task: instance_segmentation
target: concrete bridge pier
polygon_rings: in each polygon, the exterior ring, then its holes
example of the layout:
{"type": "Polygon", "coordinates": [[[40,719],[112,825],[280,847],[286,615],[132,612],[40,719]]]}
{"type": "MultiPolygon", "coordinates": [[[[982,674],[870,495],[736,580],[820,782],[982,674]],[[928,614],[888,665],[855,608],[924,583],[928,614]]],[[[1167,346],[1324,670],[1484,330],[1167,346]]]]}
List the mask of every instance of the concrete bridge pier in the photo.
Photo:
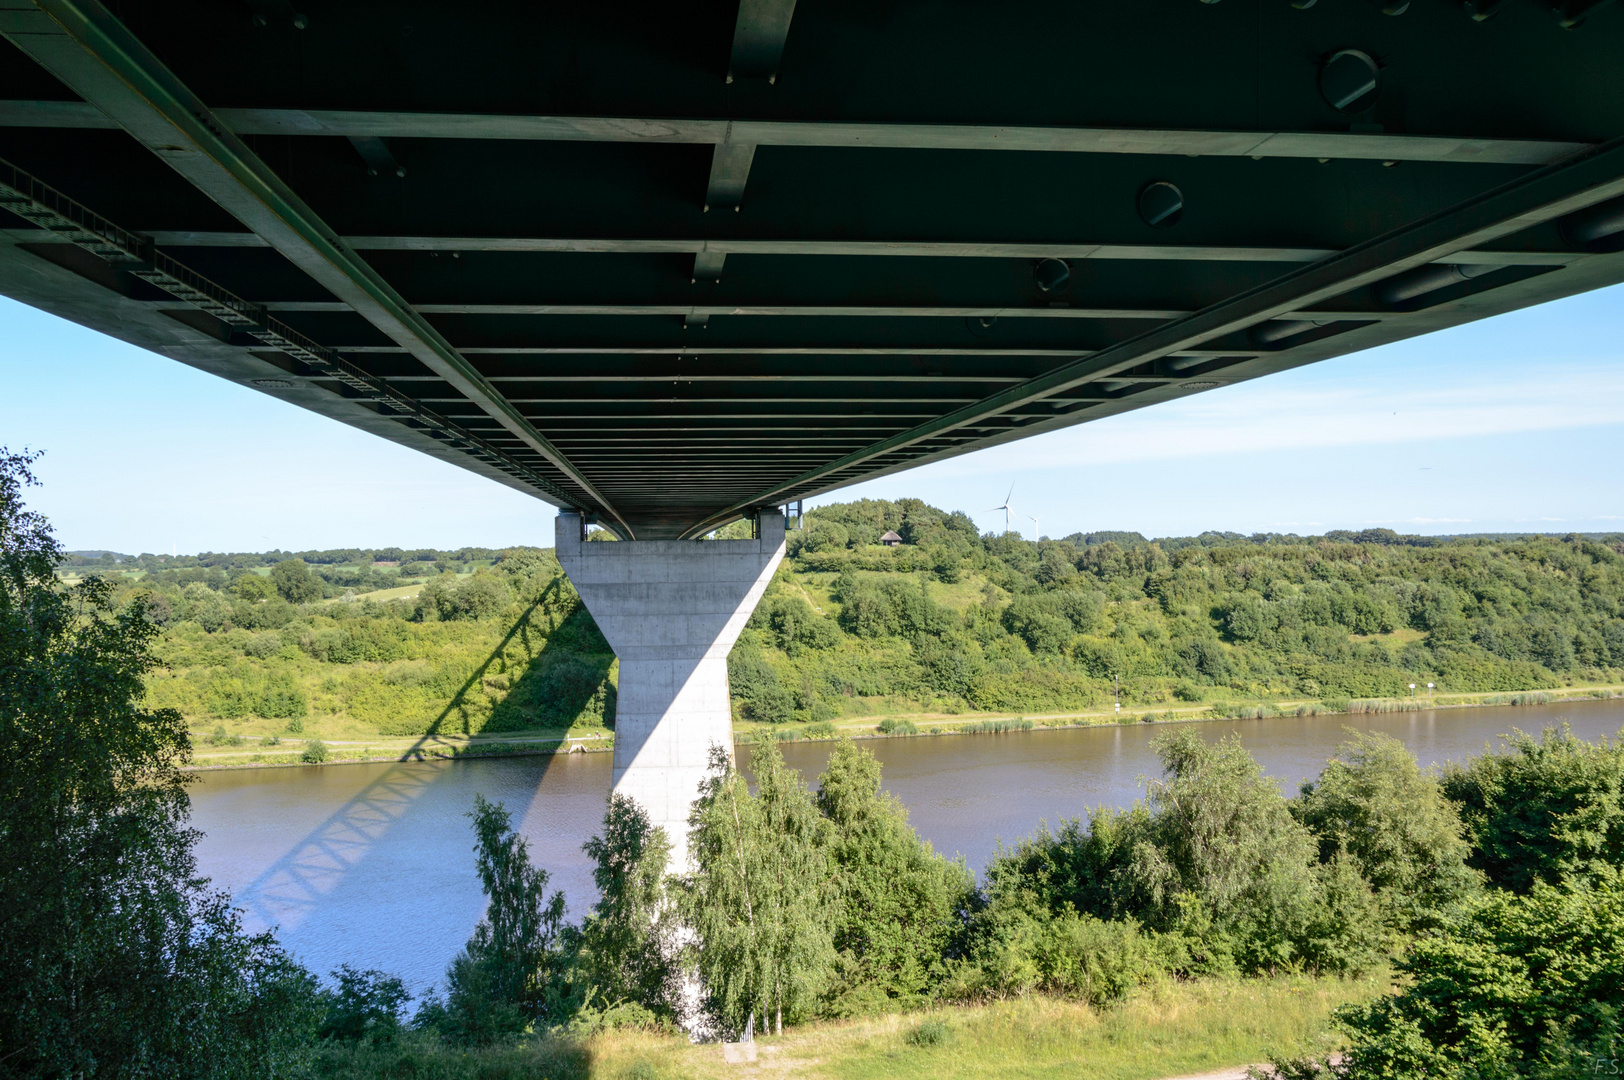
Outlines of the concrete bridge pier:
{"type": "Polygon", "coordinates": [[[688,866],[687,817],[705,773],[711,745],[732,746],[727,657],[784,555],[785,522],[782,514],[768,509],[758,517],[757,540],[584,542],[583,517],[566,511],[556,517],[556,551],[563,568],[620,661],[611,791],[634,798],[673,841],[672,869],[680,872],[688,866]]]}

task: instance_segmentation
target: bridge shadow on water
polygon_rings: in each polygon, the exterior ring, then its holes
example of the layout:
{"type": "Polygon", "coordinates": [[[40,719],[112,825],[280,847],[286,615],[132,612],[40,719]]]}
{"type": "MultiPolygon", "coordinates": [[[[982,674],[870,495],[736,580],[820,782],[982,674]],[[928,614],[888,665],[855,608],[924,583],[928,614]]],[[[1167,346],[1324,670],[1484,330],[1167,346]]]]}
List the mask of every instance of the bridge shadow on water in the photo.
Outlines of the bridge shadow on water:
{"type": "MultiPolygon", "coordinates": [[[[279,936],[298,953],[316,952],[364,966],[389,967],[387,958],[364,959],[372,950],[352,950],[344,939],[375,937],[384,926],[392,933],[431,932],[419,913],[437,907],[454,923],[460,920],[444,909],[453,893],[457,908],[473,906],[452,947],[464,940],[484,906],[473,871],[472,834],[464,817],[476,792],[504,802],[521,832],[549,777],[565,759],[561,754],[481,759],[487,766],[476,772],[466,768],[467,756],[450,760],[433,755],[448,734],[464,734],[487,709],[477,698],[493,686],[507,692],[488,712],[483,733],[513,732],[512,742],[559,745],[564,735],[538,735],[536,727],[563,726],[587,709],[613,718],[612,654],[589,616],[559,578],[511,627],[447,702],[415,744],[236,892],[235,899],[253,925],[279,929],[279,936]],[[369,867],[358,889],[347,886],[360,866],[385,848],[400,867],[369,867]]],[[[344,765],[314,773],[319,788],[351,769],[379,769],[377,765],[344,765]]],[[[602,759],[606,795],[609,765],[602,759]]]]}

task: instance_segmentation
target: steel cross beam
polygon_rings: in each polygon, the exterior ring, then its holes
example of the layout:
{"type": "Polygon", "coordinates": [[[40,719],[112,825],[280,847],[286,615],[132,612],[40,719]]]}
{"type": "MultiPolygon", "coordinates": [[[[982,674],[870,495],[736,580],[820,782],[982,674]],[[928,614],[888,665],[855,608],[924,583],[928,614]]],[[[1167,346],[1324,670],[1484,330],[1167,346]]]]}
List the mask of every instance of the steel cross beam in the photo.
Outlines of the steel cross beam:
{"type": "Polygon", "coordinates": [[[12,11],[3,35],[88,102],[98,108],[228,212],[467,397],[576,484],[630,537],[633,532],[606,497],[370,266],[348,246],[186,86],[97,0],[33,0],[33,10],[12,11]]]}
{"type": "MultiPolygon", "coordinates": [[[[1145,129],[934,123],[532,115],[269,108],[220,108],[214,115],[236,133],[261,135],[601,142],[758,146],[1065,152],[1109,154],[1295,158],[1537,165],[1551,163],[1585,147],[1583,143],[1555,140],[1338,132],[1145,129]]],[[[0,127],[106,128],[115,126],[93,108],[75,102],[0,100],[0,127]]]]}
{"type": "Polygon", "coordinates": [[[1185,350],[1438,259],[1624,194],[1624,140],[1623,136],[1581,152],[1442,211],[1285,274],[1275,280],[1111,346],[810,471],[739,502],[691,527],[683,537],[696,537],[732,519],[750,507],[784,501],[811,492],[836,475],[850,474],[885,455],[975,424],[1181,350],[1185,350]]]}
{"type": "MultiPolygon", "coordinates": [[[[923,258],[994,258],[1088,260],[1308,263],[1336,253],[1337,249],[1285,247],[1119,244],[1067,241],[1048,243],[979,241],[756,239],[692,239],[355,235],[342,238],[352,249],[412,252],[461,252],[661,254],[695,254],[720,258],[725,255],[892,256],[923,258]]],[[[1485,251],[1460,251],[1447,258],[1450,263],[1466,265],[1567,265],[1585,257],[1585,253],[1566,251],[1485,251]]],[[[149,232],[155,243],[167,247],[253,248],[267,246],[257,234],[176,230],[149,232]]]]}

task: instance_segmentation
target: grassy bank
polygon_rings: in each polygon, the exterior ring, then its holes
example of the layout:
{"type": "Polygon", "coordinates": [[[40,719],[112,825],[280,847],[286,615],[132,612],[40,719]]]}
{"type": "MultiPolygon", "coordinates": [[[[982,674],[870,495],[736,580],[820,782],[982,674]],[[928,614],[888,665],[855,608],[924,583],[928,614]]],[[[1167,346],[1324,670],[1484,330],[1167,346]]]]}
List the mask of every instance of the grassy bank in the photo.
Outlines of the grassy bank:
{"type": "Polygon", "coordinates": [[[718,1044],[691,1045],[684,1036],[612,1031],[578,1041],[544,1041],[476,1052],[407,1037],[393,1047],[324,1048],[317,1075],[343,1080],[397,1076],[493,1080],[538,1076],[559,1080],[655,1080],[716,1077],[791,1076],[852,1080],[886,1077],[955,1080],[990,1076],[1079,1080],[1155,1080],[1265,1061],[1270,1053],[1303,1054],[1334,1048],[1328,1020],[1336,1005],[1375,996],[1387,983],[1382,975],[1351,981],[1284,976],[1267,979],[1217,979],[1149,986],[1121,1006],[1099,1010],[1074,1002],[1036,996],[987,1004],[805,1025],[778,1037],[758,1038],[756,1064],[728,1065],[718,1044]]]}
{"type": "MultiPolygon", "coordinates": [[[[1284,716],[1363,715],[1483,707],[1517,707],[1624,698],[1624,685],[1570,687],[1559,691],[1448,695],[1435,698],[1365,699],[1350,701],[1287,701],[1246,704],[1190,705],[1157,711],[1090,712],[1034,715],[903,713],[777,725],[743,722],[734,724],[736,741],[775,740],[788,741],[960,735],[1159,723],[1185,723],[1284,716]]],[[[525,731],[498,736],[346,739],[324,740],[316,733],[308,739],[280,735],[273,744],[262,737],[219,735],[203,729],[194,729],[195,769],[208,770],[400,761],[426,761],[613,751],[612,731],[577,728],[525,731]],[[314,756],[308,748],[312,738],[323,748],[314,756]]]]}

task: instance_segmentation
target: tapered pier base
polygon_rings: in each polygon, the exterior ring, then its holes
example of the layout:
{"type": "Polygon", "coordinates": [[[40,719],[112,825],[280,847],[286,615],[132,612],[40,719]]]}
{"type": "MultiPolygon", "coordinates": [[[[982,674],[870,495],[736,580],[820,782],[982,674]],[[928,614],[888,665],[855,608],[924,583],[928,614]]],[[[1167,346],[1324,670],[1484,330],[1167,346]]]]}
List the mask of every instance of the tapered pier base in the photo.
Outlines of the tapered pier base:
{"type": "Polygon", "coordinates": [[[681,872],[688,866],[687,819],[707,767],[711,746],[732,747],[727,657],[784,555],[784,516],[775,512],[763,512],[753,540],[584,542],[581,516],[561,511],[557,519],[556,552],[564,570],[619,659],[612,791],[638,801],[655,825],[665,827],[673,847],[671,869],[681,872]]]}

